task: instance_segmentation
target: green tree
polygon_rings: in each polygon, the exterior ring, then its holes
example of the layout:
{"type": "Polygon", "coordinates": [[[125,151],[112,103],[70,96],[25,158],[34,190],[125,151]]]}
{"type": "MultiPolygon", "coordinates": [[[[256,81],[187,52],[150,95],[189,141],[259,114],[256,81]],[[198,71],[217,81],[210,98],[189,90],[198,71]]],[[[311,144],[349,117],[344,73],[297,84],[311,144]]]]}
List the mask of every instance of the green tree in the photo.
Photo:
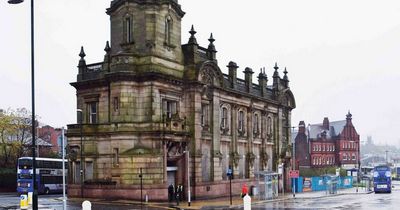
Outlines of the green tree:
{"type": "Polygon", "coordinates": [[[12,118],[10,114],[9,115],[9,110],[5,111],[2,110],[0,113],[0,141],[1,147],[0,158],[1,156],[0,165],[3,167],[9,165],[11,160],[11,148],[10,146],[11,142],[9,138],[10,134],[11,132],[12,134],[13,127],[11,121],[12,123],[12,118]]]}
{"type": "Polygon", "coordinates": [[[15,167],[17,159],[22,156],[28,154],[29,147],[28,142],[30,142],[31,136],[31,116],[27,109],[23,108],[19,108],[15,110],[9,109],[0,113],[0,149],[1,147],[0,156],[0,167],[7,167],[5,168],[15,167]]]}

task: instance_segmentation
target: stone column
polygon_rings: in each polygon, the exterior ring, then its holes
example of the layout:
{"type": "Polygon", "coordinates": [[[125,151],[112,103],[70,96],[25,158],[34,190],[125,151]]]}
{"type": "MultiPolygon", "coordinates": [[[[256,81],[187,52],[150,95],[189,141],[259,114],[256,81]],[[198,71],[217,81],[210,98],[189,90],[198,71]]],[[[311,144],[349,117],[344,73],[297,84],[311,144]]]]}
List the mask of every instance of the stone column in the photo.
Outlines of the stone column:
{"type": "Polygon", "coordinates": [[[211,169],[213,173],[212,174],[211,178],[213,181],[217,181],[222,180],[222,173],[220,161],[221,161],[222,155],[220,151],[220,122],[220,103],[219,92],[218,90],[214,90],[212,104],[210,104],[210,107],[212,107],[212,114],[211,118],[212,126],[212,137],[213,135],[212,142],[212,165],[211,169]]]}
{"type": "Polygon", "coordinates": [[[254,161],[252,164],[250,159],[253,152],[253,137],[254,139],[253,132],[253,112],[252,103],[248,109],[247,120],[247,133],[248,131],[247,140],[247,150],[245,155],[246,155],[247,168],[246,169],[248,174],[248,178],[253,178],[254,176],[254,161]]]}
{"type": "Polygon", "coordinates": [[[229,156],[231,161],[230,160],[230,165],[232,166],[234,174],[234,178],[237,178],[239,175],[239,167],[235,165],[233,160],[235,158],[233,154],[237,154],[238,152],[237,133],[237,109],[238,107],[236,105],[232,104],[231,107],[231,133],[232,137],[231,144],[231,148],[229,156]]]}

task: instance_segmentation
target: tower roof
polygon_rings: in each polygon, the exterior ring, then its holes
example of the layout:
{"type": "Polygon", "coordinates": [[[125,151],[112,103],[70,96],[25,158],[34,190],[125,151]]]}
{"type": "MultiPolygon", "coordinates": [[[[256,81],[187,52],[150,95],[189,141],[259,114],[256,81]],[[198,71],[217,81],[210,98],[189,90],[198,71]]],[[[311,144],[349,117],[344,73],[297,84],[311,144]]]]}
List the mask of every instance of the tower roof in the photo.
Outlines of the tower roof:
{"type": "Polygon", "coordinates": [[[178,4],[178,0],[114,0],[110,2],[112,3],[111,4],[110,8],[107,9],[106,13],[109,14],[116,10],[118,8],[125,3],[128,2],[136,3],[140,5],[158,5],[167,4],[171,5],[171,6],[181,18],[185,15],[185,12],[180,8],[182,7],[178,4]]]}

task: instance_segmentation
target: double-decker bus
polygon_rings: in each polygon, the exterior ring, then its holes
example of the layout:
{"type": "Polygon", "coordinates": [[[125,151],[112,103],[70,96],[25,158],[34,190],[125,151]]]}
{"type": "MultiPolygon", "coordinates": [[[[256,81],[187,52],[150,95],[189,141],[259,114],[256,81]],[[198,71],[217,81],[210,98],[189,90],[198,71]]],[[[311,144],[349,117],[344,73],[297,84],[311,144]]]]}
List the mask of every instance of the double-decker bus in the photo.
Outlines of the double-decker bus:
{"type": "MultiPolygon", "coordinates": [[[[48,194],[54,192],[62,192],[63,188],[63,180],[62,165],[63,159],[44,158],[36,157],[36,184],[37,182],[38,193],[44,194],[48,194]]],[[[17,193],[24,193],[33,192],[33,164],[32,157],[22,157],[18,159],[17,172],[17,193]]],[[[68,165],[65,159],[65,176],[67,173],[68,165]]]]}
{"type": "Polygon", "coordinates": [[[386,192],[391,193],[391,169],[389,166],[385,165],[380,165],[382,166],[378,166],[374,167],[373,179],[374,185],[374,191],[375,193],[380,192],[386,192]]]}

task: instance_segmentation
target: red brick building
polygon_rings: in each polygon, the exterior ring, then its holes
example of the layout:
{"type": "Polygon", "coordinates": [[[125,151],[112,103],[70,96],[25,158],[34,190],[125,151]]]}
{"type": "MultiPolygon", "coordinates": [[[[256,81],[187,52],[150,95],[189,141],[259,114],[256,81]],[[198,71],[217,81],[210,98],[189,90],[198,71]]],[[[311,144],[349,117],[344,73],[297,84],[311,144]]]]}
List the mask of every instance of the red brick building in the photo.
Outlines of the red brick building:
{"type": "Polygon", "coordinates": [[[51,150],[52,153],[54,154],[58,154],[62,152],[61,149],[61,141],[60,143],[61,135],[61,131],[60,129],[56,129],[48,125],[44,125],[46,126],[39,127],[37,133],[38,131],[38,137],[51,144],[52,145],[51,150]]]}
{"type": "Polygon", "coordinates": [[[335,166],[347,169],[358,168],[359,164],[360,150],[359,151],[360,137],[352,123],[352,116],[349,112],[346,116],[346,120],[330,122],[328,118],[324,118],[322,124],[309,124],[306,128],[304,121],[299,122],[299,130],[295,138],[296,146],[296,161],[299,167],[310,168],[318,168],[331,166],[335,166]]]}

